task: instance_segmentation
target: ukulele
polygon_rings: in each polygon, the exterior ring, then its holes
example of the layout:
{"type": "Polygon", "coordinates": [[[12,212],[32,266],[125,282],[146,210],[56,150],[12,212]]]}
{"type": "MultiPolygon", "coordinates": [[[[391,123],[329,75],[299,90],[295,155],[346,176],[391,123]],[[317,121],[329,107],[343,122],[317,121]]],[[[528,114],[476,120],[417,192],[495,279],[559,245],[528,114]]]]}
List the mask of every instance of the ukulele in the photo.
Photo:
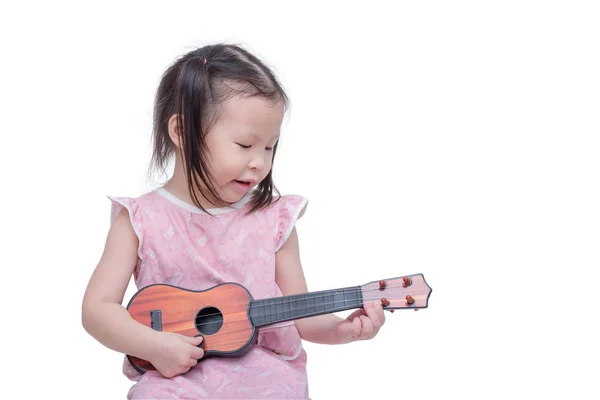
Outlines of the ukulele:
{"type": "MultiPolygon", "coordinates": [[[[255,300],[245,287],[236,283],[223,283],[203,291],[190,290],[167,284],[154,284],[146,286],[134,294],[127,307],[130,314],[136,321],[158,331],[174,332],[191,337],[202,336],[204,339],[200,345],[204,350],[204,358],[213,356],[230,357],[240,356],[248,351],[256,341],[259,328],[265,326],[282,322],[363,307],[365,302],[380,301],[384,309],[392,312],[396,309],[415,309],[426,308],[432,291],[421,273],[402,277],[370,282],[366,285],[286,296],[255,300]]],[[[127,354],[128,361],[140,373],[156,369],[150,362],[127,354]]]]}

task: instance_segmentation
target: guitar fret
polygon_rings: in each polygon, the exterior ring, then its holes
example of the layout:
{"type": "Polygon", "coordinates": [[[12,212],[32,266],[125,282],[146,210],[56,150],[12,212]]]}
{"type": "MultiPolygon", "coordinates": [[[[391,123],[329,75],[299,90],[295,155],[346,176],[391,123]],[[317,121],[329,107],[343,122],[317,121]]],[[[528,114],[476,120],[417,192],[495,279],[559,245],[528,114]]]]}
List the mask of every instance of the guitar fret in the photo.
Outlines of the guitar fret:
{"type": "Polygon", "coordinates": [[[333,294],[334,301],[333,308],[336,309],[340,307],[346,306],[345,305],[344,297],[345,299],[344,292],[341,290],[335,290],[333,294]]]}
{"type": "Polygon", "coordinates": [[[296,318],[302,315],[302,311],[306,308],[306,299],[302,296],[298,295],[297,298],[296,305],[295,303],[296,311],[296,318]]]}
{"type": "Polygon", "coordinates": [[[264,323],[266,323],[270,322],[270,318],[272,315],[272,300],[270,299],[265,300],[265,305],[262,311],[263,324],[264,323]]]}
{"type": "Polygon", "coordinates": [[[291,298],[286,298],[286,301],[283,302],[283,318],[287,320],[292,319],[291,316],[291,298]]]}
{"type": "Polygon", "coordinates": [[[323,293],[322,292],[321,297],[319,304],[319,307],[317,309],[318,312],[320,312],[324,310],[325,298],[325,294],[323,293]]]}
{"type": "Polygon", "coordinates": [[[295,319],[297,317],[298,307],[297,308],[298,297],[299,296],[296,295],[292,296],[292,300],[290,302],[290,315],[292,319],[295,319]]]}
{"type": "Polygon", "coordinates": [[[326,295],[328,296],[328,300],[326,302],[326,311],[330,312],[331,311],[335,309],[335,298],[333,292],[330,292],[326,295]]]}

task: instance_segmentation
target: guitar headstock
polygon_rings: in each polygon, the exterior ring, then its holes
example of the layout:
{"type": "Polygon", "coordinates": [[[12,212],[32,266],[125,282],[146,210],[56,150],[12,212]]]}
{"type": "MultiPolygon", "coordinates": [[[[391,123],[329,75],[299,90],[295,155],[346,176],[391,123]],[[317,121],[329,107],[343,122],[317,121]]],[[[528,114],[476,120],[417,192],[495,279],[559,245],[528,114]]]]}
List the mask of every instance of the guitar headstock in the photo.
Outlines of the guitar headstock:
{"type": "Polygon", "coordinates": [[[432,291],[431,287],[426,282],[422,273],[394,278],[374,281],[361,286],[362,291],[363,303],[378,301],[383,305],[384,309],[392,312],[396,309],[419,309],[428,307],[428,301],[432,291]]]}

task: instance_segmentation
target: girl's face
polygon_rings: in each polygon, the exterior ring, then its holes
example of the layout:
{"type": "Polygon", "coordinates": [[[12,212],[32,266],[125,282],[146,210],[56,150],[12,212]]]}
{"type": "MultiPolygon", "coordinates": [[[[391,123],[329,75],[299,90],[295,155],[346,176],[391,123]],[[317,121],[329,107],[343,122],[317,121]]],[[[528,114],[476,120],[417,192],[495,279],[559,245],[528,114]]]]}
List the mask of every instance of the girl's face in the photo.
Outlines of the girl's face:
{"type": "Polygon", "coordinates": [[[238,201],[253,187],[259,184],[268,174],[272,166],[273,148],[279,137],[284,114],[284,105],[281,101],[274,104],[270,101],[259,96],[247,97],[235,96],[223,104],[222,113],[213,127],[207,134],[205,138],[209,152],[208,157],[208,164],[213,177],[215,187],[223,200],[232,203],[238,201]]]}

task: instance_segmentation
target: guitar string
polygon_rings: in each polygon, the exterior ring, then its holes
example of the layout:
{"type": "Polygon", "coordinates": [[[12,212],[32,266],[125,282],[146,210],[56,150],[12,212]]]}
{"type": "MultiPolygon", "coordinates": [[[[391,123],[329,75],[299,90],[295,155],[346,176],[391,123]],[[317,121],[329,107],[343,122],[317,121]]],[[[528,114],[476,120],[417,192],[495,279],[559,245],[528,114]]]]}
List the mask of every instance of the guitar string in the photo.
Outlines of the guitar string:
{"type": "MultiPolygon", "coordinates": [[[[281,311],[275,310],[275,312],[260,312],[247,318],[247,303],[239,303],[240,310],[235,309],[238,305],[238,304],[228,305],[228,309],[235,308],[233,311],[228,311],[227,314],[244,313],[244,318],[238,320],[234,319],[229,319],[224,322],[239,322],[247,320],[254,320],[259,321],[265,317],[269,317],[277,319],[277,314],[291,313],[291,310],[287,311],[283,310],[281,311]]],[[[324,310],[316,311],[316,307],[323,307],[331,305],[342,304],[351,308],[360,308],[361,306],[359,300],[343,300],[335,300],[332,302],[327,302],[312,306],[304,307],[304,309],[308,309],[310,307],[315,307],[315,311],[318,312],[324,311],[327,313],[333,313],[339,311],[328,311],[324,310]]],[[[185,311],[180,310],[162,313],[163,324],[174,324],[188,322],[196,318],[174,319],[176,320],[165,321],[165,317],[171,315],[184,313],[188,311],[198,310],[196,308],[185,311]]],[[[258,305],[251,303],[253,307],[261,308],[264,307],[276,306],[283,303],[278,303],[258,305]]],[[[382,297],[377,297],[373,298],[363,298],[363,306],[365,301],[380,301],[382,297]]],[[[216,322],[204,322],[193,326],[199,327],[205,325],[213,324],[216,322]]],[[[222,315],[222,313],[214,313],[203,315],[202,318],[218,315],[222,315]]],[[[395,309],[417,309],[416,307],[406,306],[395,309]]],[[[283,319],[286,320],[301,319],[300,316],[296,317],[286,318],[284,315],[283,319]]],[[[421,292],[426,294],[428,290],[421,292]]],[[[412,293],[420,293],[419,291],[415,291],[412,293]]],[[[307,315],[301,318],[311,317],[307,315]]],[[[262,325],[259,322],[258,325],[262,325]]]]}
{"type": "MultiPolygon", "coordinates": [[[[225,306],[229,309],[234,308],[234,310],[227,313],[234,313],[236,307],[245,307],[236,312],[244,312],[247,310],[248,304],[255,309],[259,310],[255,316],[258,318],[272,316],[274,314],[286,312],[292,312],[283,310],[281,311],[275,310],[275,313],[269,312],[261,312],[260,308],[272,307],[290,303],[299,300],[293,300],[281,302],[271,302],[267,304],[256,304],[257,300],[254,301],[235,304],[228,304],[225,306]]],[[[357,300],[335,300],[332,302],[325,302],[318,305],[308,306],[302,307],[305,309],[312,307],[340,304],[348,302],[357,301],[357,300]]],[[[163,321],[166,314],[171,315],[185,313],[192,311],[197,311],[200,309],[195,307],[183,310],[180,309],[175,311],[162,312],[163,316],[163,321]]],[[[379,297],[367,298],[362,297],[363,303],[366,301],[380,301],[383,296],[379,297]]],[[[424,294],[429,292],[429,290],[422,291],[412,291],[411,293],[415,295],[423,293],[424,294]]],[[[217,315],[222,315],[222,313],[213,313],[201,316],[204,318],[217,315]]],[[[169,323],[176,323],[188,321],[189,317],[182,320],[174,320],[169,323]]],[[[408,305],[408,307],[399,307],[402,308],[415,308],[408,305]]],[[[270,299],[260,299],[259,302],[266,300],[272,300],[270,299]]],[[[387,299],[392,303],[395,299],[387,299]]],[[[401,298],[403,302],[405,298],[401,298]]],[[[211,307],[211,305],[207,305],[207,307],[211,307]]]]}
{"type": "MultiPolygon", "coordinates": [[[[249,330],[253,327],[258,328],[260,333],[260,327],[255,326],[251,325],[249,327],[230,331],[221,333],[221,335],[230,335],[239,332],[249,330]]],[[[240,340],[219,341],[218,347],[228,346],[240,342],[244,342],[244,340],[242,339],[240,340]]],[[[223,322],[223,326],[226,323],[238,323],[250,320],[249,318],[245,317],[238,319],[230,319],[223,322]]],[[[357,309],[359,303],[356,299],[356,304],[352,307],[357,309]]],[[[211,323],[203,323],[205,324],[193,325],[198,326],[210,324],[211,323]]],[[[148,362],[148,361],[142,359],[137,357],[136,358],[148,362]]],[[[207,335],[202,335],[205,337],[205,341],[207,335]]],[[[222,328],[222,325],[219,330],[219,332],[222,328]]],[[[416,310],[419,308],[413,308],[416,310]]],[[[210,335],[208,335],[208,336],[210,340],[210,335]]],[[[329,304],[334,304],[332,303],[326,303],[329,304]]],[[[220,351],[218,350],[212,350],[215,351],[220,351]]],[[[408,309],[410,308],[405,308],[408,309]]],[[[194,335],[197,336],[199,335],[194,335]]]]}
{"type": "MultiPolygon", "coordinates": [[[[228,324],[244,322],[249,322],[249,318],[245,317],[241,318],[232,318],[224,321],[222,325],[216,333],[222,330],[222,328],[226,323],[228,324]]],[[[249,325],[248,327],[220,333],[221,336],[226,335],[231,335],[235,333],[250,330],[254,327],[258,329],[260,333],[260,326],[249,325]]],[[[247,342],[247,340],[242,339],[240,340],[233,340],[225,341],[219,340],[218,346],[221,347],[241,342],[247,342]]],[[[188,328],[193,329],[197,326],[211,324],[210,322],[197,325],[194,324],[193,327],[188,328]]],[[[204,335],[200,332],[197,333],[199,334],[194,336],[202,335],[206,338],[208,336],[209,340],[212,335],[204,335]]],[[[356,304],[352,307],[357,309],[359,303],[356,299],[356,304]]],[[[183,321],[179,321],[169,322],[170,323],[182,322],[189,321],[189,318],[183,321]]],[[[166,331],[173,333],[179,333],[172,331],[166,331]]],[[[332,303],[326,303],[329,304],[334,304],[332,303]]],[[[294,319],[299,319],[297,318],[291,318],[294,319]]],[[[418,308],[414,308],[415,310],[418,308]]],[[[266,324],[267,326],[270,324],[266,324]]],[[[139,359],[139,357],[135,357],[139,359]]]]}
{"type": "MultiPolygon", "coordinates": [[[[265,307],[275,305],[281,305],[299,301],[307,301],[311,295],[317,297],[322,293],[321,299],[325,296],[330,296],[337,294],[330,291],[320,291],[318,292],[312,292],[299,294],[295,295],[261,299],[255,299],[249,302],[255,307],[265,307]],[[306,299],[292,299],[293,296],[304,297],[306,299]],[[278,301],[277,299],[285,299],[289,297],[289,300],[278,301]],[[256,303],[269,302],[269,304],[256,304],[256,303]]],[[[335,289],[343,293],[338,292],[337,295],[344,294],[354,294],[375,291],[380,291],[383,295],[375,299],[379,300],[386,296],[384,291],[393,288],[399,288],[401,287],[405,289],[401,284],[397,286],[388,286],[381,292],[379,288],[361,289],[361,287],[340,289],[335,289]]],[[[417,289],[405,294],[406,295],[411,295],[419,293],[427,293],[432,289],[417,289]]],[[[185,313],[189,311],[199,310],[196,308],[192,308],[188,309],[180,309],[169,314],[178,313],[185,313]]],[[[221,313],[216,313],[214,314],[208,314],[205,316],[218,315],[221,313]]],[[[206,305],[206,307],[211,307],[211,305],[206,305]]],[[[239,303],[240,305],[248,303],[239,303]]],[[[401,297],[401,299],[405,299],[405,297],[401,297]]],[[[233,306],[237,306],[237,304],[233,304],[233,306]]],[[[227,306],[232,306],[228,304],[227,306]]]]}
{"type": "MultiPolygon", "coordinates": [[[[270,298],[266,299],[257,299],[250,302],[253,306],[258,308],[281,305],[300,300],[296,299],[291,299],[278,303],[270,298]],[[266,303],[272,300],[272,302],[267,304],[253,304],[257,302],[264,302],[266,303]]],[[[359,308],[361,307],[359,299],[349,301],[343,300],[336,301],[335,298],[333,302],[325,302],[319,306],[322,306],[339,303],[343,303],[353,308],[359,308]],[[353,306],[352,302],[357,302],[353,306]]],[[[344,294],[353,294],[359,292],[381,291],[383,295],[383,291],[379,288],[363,289],[360,287],[355,288],[339,289],[344,291],[344,294]]],[[[223,323],[219,330],[221,330],[225,323],[239,323],[243,321],[251,321],[251,318],[246,317],[239,319],[229,319],[223,322],[223,323]]],[[[379,302],[382,298],[378,296],[374,298],[367,298],[363,297],[362,302],[374,300],[379,302]]],[[[263,317],[273,316],[273,313],[259,313],[256,319],[263,317]]],[[[250,329],[250,327],[227,332],[228,335],[250,329]]],[[[430,288],[426,290],[422,290],[412,291],[411,294],[424,293],[430,292],[430,288]]],[[[181,310],[173,312],[169,312],[168,314],[180,313],[194,310],[196,309],[190,309],[186,310],[181,310]]],[[[205,322],[197,325],[195,323],[193,328],[210,324],[214,322],[205,322]]],[[[238,342],[236,341],[226,341],[219,344],[222,345],[228,345],[238,342]]],[[[177,321],[169,321],[168,324],[185,322],[190,320],[186,318],[185,320],[177,321]]],[[[384,289],[397,288],[402,286],[388,286],[384,289]]],[[[214,313],[212,314],[208,314],[202,317],[218,315],[221,313],[214,313]]],[[[298,294],[297,296],[306,296],[312,293],[298,294]]],[[[409,309],[412,307],[408,306],[409,307],[402,307],[399,309],[409,309]]],[[[240,307],[242,305],[246,306],[249,303],[240,303],[240,307]]],[[[328,296],[334,295],[335,293],[328,292],[328,296]]],[[[239,311],[239,312],[247,311],[247,308],[239,311]]],[[[316,298],[318,292],[313,292],[316,298]]],[[[267,326],[275,323],[261,325],[263,326],[267,326]]],[[[274,313],[276,318],[278,311],[274,313]]],[[[298,317],[289,319],[300,319],[298,317]]],[[[134,357],[141,360],[146,361],[140,358],[134,357]]],[[[259,328],[253,325],[250,326],[259,328]]],[[[317,305],[314,306],[316,310],[317,305]]],[[[413,308],[416,310],[419,308],[413,308]]]]}
{"type": "MultiPolygon", "coordinates": [[[[223,323],[219,330],[221,330],[223,325],[226,323],[230,324],[233,323],[238,323],[246,321],[249,321],[249,318],[245,317],[238,319],[229,319],[223,323]]],[[[252,325],[249,327],[235,330],[224,333],[221,333],[221,336],[225,334],[230,335],[239,332],[251,329],[253,327],[260,328],[252,325]]],[[[240,341],[231,340],[229,341],[221,341],[218,346],[226,346],[240,341]]],[[[352,308],[358,308],[360,302],[357,300],[355,300],[356,304],[353,305],[352,308]]],[[[205,323],[197,325],[194,324],[194,327],[204,325],[211,324],[210,323],[205,323]]],[[[184,321],[176,321],[172,322],[172,323],[189,321],[187,319],[184,321]]],[[[327,304],[335,304],[335,300],[333,303],[324,303],[327,304]]],[[[375,300],[379,300],[379,298],[374,298],[375,300]]],[[[406,309],[410,309],[410,307],[405,307],[406,309]]],[[[374,300],[370,298],[366,300],[374,300]]],[[[413,308],[416,310],[419,308],[413,308]]],[[[299,319],[297,318],[291,318],[294,319],[299,319]]],[[[137,359],[144,360],[139,358],[137,359]]],[[[270,324],[266,324],[267,326],[270,324]]],[[[206,335],[202,335],[206,337],[206,335]]]]}

